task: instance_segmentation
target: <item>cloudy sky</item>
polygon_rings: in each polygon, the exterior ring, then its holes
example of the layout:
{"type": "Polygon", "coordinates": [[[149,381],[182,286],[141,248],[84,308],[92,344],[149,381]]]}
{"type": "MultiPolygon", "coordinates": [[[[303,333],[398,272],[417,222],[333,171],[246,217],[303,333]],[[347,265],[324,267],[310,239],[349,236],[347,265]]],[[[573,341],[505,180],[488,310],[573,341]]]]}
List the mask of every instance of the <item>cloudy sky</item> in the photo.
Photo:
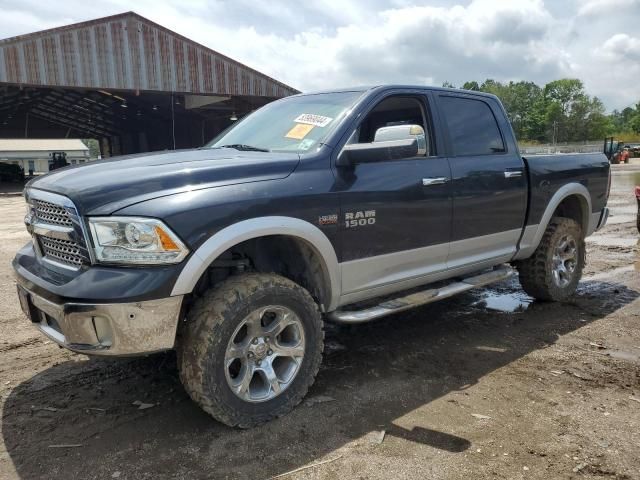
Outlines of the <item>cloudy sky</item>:
{"type": "Polygon", "coordinates": [[[131,10],[253,67],[303,91],[334,87],[395,82],[440,85],[446,80],[460,86],[466,79],[531,80],[541,84],[563,76],[583,79],[589,93],[602,98],[608,110],[625,107],[640,101],[640,0],[433,0],[420,2],[411,0],[265,1],[247,0],[225,1],[203,0],[128,0],[44,2],[40,0],[0,0],[0,37],[7,37],[131,10]]]}

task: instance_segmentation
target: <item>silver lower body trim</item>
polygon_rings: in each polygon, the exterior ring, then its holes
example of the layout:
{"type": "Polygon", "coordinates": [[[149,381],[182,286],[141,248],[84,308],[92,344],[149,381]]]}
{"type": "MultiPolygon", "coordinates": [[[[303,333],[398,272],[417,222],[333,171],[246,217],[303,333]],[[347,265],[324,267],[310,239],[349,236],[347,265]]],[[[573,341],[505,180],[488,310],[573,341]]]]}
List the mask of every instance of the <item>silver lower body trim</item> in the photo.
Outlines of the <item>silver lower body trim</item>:
{"type": "Polygon", "coordinates": [[[478,264],[493,259],[510,259],[516,250],[516,245],[523,230],[519,228],[507,231],[409,250],[391,253],[344,262],[340,264],[342,276],[342,288],[343,296],[349,295],[395,283],[412,278],[423,277],[443,271],[456,269],[478,264]]]}
{"type": "Polygon", "coordinates": [[[445,269],[424,275],[412,277],[395,282],[386,284],[380,286],[343,295],[340,298],[339,307],[350,304],[410,289],[416,287],[476,272],[502,264],[510,261],[512,257],[512,253],[500,257],[490,258],[479,262],[461,266],[451,269],[445,269]]]}
{"type": "MultiPolygon", "coordinates": [[[[521,241],[519,250],[512,260],[519,260],[529,258],[536,249],[548,224],[537,224],[525,227],[521,241]]],[[[609,213],[608,207],[604,207],[601,211],[591,213],[588,219],[586,228],[585,237],[589,236],[606,225],[609,213]]]]}
{"type": "Polygon", "coordinates": [[[514,270],[508,266],[502,266],[492,271],[480,274],[451,283],[439,288],[433,288],[407,295],[403,297],[385,301],[375,306],[361,310],[343,311],[339,310],[329,313],[328,318],[337,323],[352,324],[368,322],[375,319],[447,298],[463,292],[505,279],[514,274],[514,270]]]}
{"type": "Polygon", "coordinates": [[[57,304],[18,286],[22,307],[28,309],[32,322],[43,334],[59,345],[73,351],[90,355],[117,356],[138,356],[173,348],[182,304],[183,296],[177,296],[156,300],[133,303],[107,304],[93,304],[73,303],[57,304]],[[27,299],[32,308],[23,304],[27,299]]]}

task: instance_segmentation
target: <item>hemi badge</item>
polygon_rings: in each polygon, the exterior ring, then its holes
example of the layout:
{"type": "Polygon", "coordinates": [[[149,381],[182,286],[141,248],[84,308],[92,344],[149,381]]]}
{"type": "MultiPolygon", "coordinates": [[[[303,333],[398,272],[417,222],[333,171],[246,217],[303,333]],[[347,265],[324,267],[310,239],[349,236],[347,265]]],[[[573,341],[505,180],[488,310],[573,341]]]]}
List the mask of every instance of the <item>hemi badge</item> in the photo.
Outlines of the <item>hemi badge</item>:
{"type": "Polygon", "coordinates": [[[319,217],[319,224],[322,225],[330,225],[337,224],[338,219],[338,215],[337,214],[334,214],[330,215],[324,215],[319,217]]]}

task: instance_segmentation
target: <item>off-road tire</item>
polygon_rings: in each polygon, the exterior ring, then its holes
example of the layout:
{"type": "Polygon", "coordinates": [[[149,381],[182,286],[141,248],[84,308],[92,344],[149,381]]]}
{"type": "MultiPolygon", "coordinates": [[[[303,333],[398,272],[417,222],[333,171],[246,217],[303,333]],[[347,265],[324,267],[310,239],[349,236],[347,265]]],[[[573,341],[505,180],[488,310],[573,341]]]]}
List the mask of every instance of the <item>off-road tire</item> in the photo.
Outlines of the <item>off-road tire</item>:
{"type": "Polygon", "coordinates": [[[565,300],[574,293],[580,280],[585,263],[585,246],[583,233],[579,224],[573,219],[561,217],[553,217],[548,225],[539,245],[531,257],[514,263],[519,273],[519,282],[527,294],[537,299],[547,301],[561,301],[565,300]],[[567,286],[561,287],[554,282],[552,270],[554,250],[561,238],[569,233],[575,239],[577,248],[577,262],[571,279],[567,286]]]}
{"type": "Polygon", "coordinates": [[[179,375],[186,391],[197,404],[217,420],[232,427],[251,428],[286,414],[299,404],[314,381],[321,363],[324,344],[323,322],[317,305],[307,290],[290,280],[276,274],[248,273],[232,277],[206,291],[204,295],[196,300],[187,315],[187,320],[181,327],[181,337],[177,348],[179,375]],[[229,341],[240,322],[252,311],[265,305],[284,305],[295,312],[303,324],[305,339],[305,353],[296,376],[286,390],[270,400],[259,403],[247,402],[237,396],[230,388],[225,377],[224,356],[229,341]]]}

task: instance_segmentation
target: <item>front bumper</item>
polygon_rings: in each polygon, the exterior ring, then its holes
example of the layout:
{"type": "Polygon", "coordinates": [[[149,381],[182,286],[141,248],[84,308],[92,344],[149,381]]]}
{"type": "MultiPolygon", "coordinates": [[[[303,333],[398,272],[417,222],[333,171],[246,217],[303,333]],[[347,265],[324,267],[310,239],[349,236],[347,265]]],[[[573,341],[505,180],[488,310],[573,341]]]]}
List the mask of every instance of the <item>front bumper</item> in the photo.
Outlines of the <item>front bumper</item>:
{"type": "Polygon", "coordinates": [[[56,343],[73,351],[94,355],[130,356],[143,355],[173,348],[182,304],[183,296],[171,296],[170,291],[176,272],[175,268],[111,268],[95,266],[65,275],[49,269],[37,257],[30,242],[19,251],[13,261],[13,266],[21,304],[24,312],[39,330],[56,343]]]}
{"type": "Polygon", "coordinates": [[[95,304],[81,303],[54,303],[18,284],[18,293],[23,310],[37,328],[58,345],[80,353],[95,355],[124,356],[144,355],[173,348],[182,304],[183,296],[177,296],[161,299],[130,303],[95,304]]]}

